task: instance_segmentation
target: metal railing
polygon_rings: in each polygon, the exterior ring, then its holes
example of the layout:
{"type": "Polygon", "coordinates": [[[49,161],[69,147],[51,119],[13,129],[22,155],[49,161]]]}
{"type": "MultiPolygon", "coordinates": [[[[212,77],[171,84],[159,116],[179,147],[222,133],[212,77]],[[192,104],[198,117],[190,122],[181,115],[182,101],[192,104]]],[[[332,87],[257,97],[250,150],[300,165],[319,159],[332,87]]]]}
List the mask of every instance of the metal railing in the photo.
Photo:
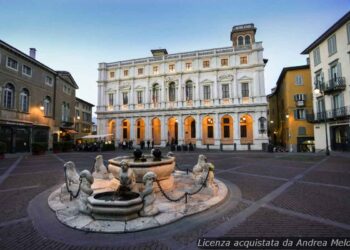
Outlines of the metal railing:
{"type": "Polygon", "coordinates": [[[325,112],[321,112],[309,114],[307,116],[307,121],[310,122],[315,123],[322,122],[326,119],[329,120],[333,120],[342,119],[348,117],[350,117],[350,106],[345,106],[336,109],[328,110],[325,112]]]}
{"type": "Polygon", "coordinates": [[[331,92],[336,91],[344,90],[346,87],[345,77],[336,77],[331,79],[330,79],[327,84],[324,85],[324,93],[326,94],[331,92]]]}

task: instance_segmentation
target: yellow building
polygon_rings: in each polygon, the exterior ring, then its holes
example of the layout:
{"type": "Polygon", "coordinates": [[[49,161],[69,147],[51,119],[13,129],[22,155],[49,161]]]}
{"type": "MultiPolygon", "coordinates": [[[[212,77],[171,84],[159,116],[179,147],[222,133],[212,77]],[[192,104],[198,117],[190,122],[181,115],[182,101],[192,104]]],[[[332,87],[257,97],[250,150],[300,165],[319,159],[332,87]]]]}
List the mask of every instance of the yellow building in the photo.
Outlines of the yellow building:
{"type": "Polygon", "coordinates": [[[312,102],[312,88],[310,68],[309,65],[304,65],[300,66],[290,67],[283,68],[276,84],[276,87],[272,89],[272,93],[267,96],[269,104],[269,133],[270,141],[276,146],[280,146],[290,152],[299,152],[312,151],[314,143],[314,135],[313,124],[307,122],[306,118],[307,114],[312,112],[313,103],[312,102]]]}

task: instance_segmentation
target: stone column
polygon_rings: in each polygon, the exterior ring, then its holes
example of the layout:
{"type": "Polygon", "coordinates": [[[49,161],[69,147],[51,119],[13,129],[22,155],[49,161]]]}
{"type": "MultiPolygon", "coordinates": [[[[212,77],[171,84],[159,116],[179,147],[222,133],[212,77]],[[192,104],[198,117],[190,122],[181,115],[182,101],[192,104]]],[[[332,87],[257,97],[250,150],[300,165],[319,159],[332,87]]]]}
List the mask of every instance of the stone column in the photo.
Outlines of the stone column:
{"type": "Polygon", "coordinates": [[[122,133],[122,127],[121,120],[120,118],[116,118],[115,120],[116,124],[116,140],[117,142],[121,142],[122,140],[122,136],[121,131],[122,133]]]}
{"type": "Polygon", "coordinates": [[[235,142],[238,146],[240,143],[240,119],[239,114],[237,111],[235,114],[234,112],[233,119],[234,135],[234,144],[235,142]]]}
{"type": "Polygon", "coordinates": [[[197,114],[196,117],[196,142],[197,146],[202,146],[202,124],[201,115],[197,114]]]}
{"type": "Polygon", "coordinates": [[[132,117],[130,119],[130,140],[132,140],[135,146],[137,139],[136,141],[135,134],[135,127],[136,129],[135,123],[135,119],[136,118],[132,117]]]}
{"type": "Polygon", "coordinates": [[[178,119],[178,144],[181,145],[184,143],[184,125],[183,116],[181,115],[179,115],[177,119],[178,119]]]}
{"type": "Polygon", "coordinates": [[[168,125],[164,115],[162,116],[161,117],[161,146],[165,146],[167,141],[168,125]]]}
{"type": "Polygon", "coordinates": [[[214,133],[214,144],[216,145],[220,145],[220,139],[221,129],[220,124],[219,117],[218,113],[215,113],[214,120],[215,118],[214,133]]]}
{"type": "Polygon", "coordinates": [[[151,136],[152,122],[150,117],[148,116],[146,116],[145,119],[145,140],[148,141],[146,140],[151,140],[151,136]]]}

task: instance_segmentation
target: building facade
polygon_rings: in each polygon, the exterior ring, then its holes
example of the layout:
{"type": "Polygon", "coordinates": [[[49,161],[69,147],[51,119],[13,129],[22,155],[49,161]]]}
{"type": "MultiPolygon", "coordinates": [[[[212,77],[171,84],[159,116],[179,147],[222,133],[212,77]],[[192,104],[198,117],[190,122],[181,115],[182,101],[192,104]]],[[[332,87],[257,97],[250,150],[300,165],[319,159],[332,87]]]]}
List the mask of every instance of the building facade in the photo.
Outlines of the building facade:
{"type": "Polygon", "coordinates": [[[74,117],[74,109],[70,112],[70,107],[74,108],[75,102],[75,89],[78,87],[71,76],[68,72],[57,71],[53,70],[35,59],[36,49],[30,49],[30,55],[27,55],[8,44],[0,40],[0,140],[7,144],[7,152],[30,152],[32,143],[46,143],[50,149],[53,142],[59,140],[63,127],[70,128],[66,122],[74,117]]]}
{"type": "Polygon", "coordinates": [[[75,113],[75,132],[76,130],[77,134],[75,134],[75,140],[82,138],[82,137],[87,135],[91,135],[93,131],[92,126],[93,126],[92,117],[92,109],[94,105],[77,97],[76,96],[75,113]]]}
{"type": "Polygon", "coordinates": [[[262,43],[254,41],[256,29],[252,23],[233,27],[231,34],[232,46],[228,47],[172,54],[168,54],[166,49],[152,50],[153,57],[108,63],[99,63],[97,119],[99,134],[112,134],[116,142],[132,140],[138,144],[142,141],[153,141],[154,145],[164,146],[168,143],[183,144],[193,143],[198,147],[205,147],[209,145],[218,148],[221,144],[225,148],[235,148],[245,150],[249,148],[262,150],[262,143],[268,142],[266,118],[267,106],[264,82],[264,68],[267,61],[263,59],[263,50],[262,43]]]}
{"type": "Polygon", "coordinates": [[[270,140],[274,145],[283,147],[290,152],[312,152],[314,145],[314,131],[313,124],[308,122],[306,118],[307,114],[311,112],[313,107],[311,74],[310,73],[310,65],[302,65],[304,66],[287,67],[282,70],[275,87],[270,95],[267,96],[269,107],[268,123],[269,125],[269,134],[270,140]]]}
{"type": "Polygon", "coordinates": [[[349,87],[347,82],[350,78],[350,12],[348,12],[301,53],[308,54],[310,58],[311,74],[312,74],[314,91],[313,100],[313,113],[308,116],[309,121],[314,123],[315,142],[316,150],[325,150],[329,144],[329,150],[350,150],[350,94],[349,87]],[[327,144],[326,137],[328,138],[327,144]]]}

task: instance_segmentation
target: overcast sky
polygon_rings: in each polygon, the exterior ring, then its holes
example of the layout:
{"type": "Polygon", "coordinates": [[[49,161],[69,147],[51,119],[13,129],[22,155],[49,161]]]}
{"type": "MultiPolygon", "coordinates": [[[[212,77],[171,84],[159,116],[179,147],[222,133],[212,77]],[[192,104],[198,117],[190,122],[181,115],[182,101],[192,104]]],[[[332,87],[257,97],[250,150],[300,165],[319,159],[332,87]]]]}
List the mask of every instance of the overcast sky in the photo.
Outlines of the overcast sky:
{"type": "Polygon", "coordinates": [[[37,60],[56,70],[67,70],[72,74],[79,86],[77,96],[94,104],[97,104],[97,68],[99,62],[109,62],[151,56],[150,49],[166,48],[169,53],[184,52],[194,50],[231,46],[230,35],[232,26],[247,23],[254,23],[257,28],[256,41],[263,41],[264,55],[269,61],[265,69],[265,84],[266,94],[270,93],[283,67],[306,64],[306,57],[301,52],[328,28],[350,10],[350,0],[252,0],[248,1],[238,0],[181,0],[123,1],[101,0],[97,1],[79,0],[0,0],[0,39],[28,54],[29,47],[37,48],[37,60]]]}

